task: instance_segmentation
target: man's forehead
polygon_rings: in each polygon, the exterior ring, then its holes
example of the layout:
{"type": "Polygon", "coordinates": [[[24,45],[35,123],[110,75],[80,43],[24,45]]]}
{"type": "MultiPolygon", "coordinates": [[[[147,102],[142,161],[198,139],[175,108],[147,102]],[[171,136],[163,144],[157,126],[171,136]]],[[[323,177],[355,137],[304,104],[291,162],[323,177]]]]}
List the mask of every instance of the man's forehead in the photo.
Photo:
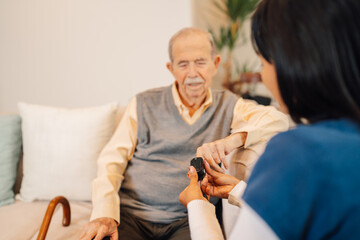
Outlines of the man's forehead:
{"type": "Polygon", "coordinates": [[[194,32],[185,34],[179,36],[174,40],[173,47],[186,44],[189,45],[194,45],[199,44],[204,45],[207,47],[211,47],[210,41],[208,35],[202,32],[194,32]]]}
{"type": "Polygon", "coordinates": [[[211,59],[211,55],[212,54],[205,52],[202,51],[197,54],[195,53],[188,54],[184,53],[175,54],[174,57],[174,61],[175,63],[184,62],[192,62],[203,61],[207,61],[211,59]]]}
{"type": "Polygon", "coordinates": [[[197,59],[207,59],[211,58],[211,51],[212,53],[211,45],[208,39],[209,38],[203,37],[191,36],[190,38],[188,37],[180,38],[175,42],[174,43],[172,51],[173,56],[175,61],[181,61],[183,60],[194,61],[197,59]]]}

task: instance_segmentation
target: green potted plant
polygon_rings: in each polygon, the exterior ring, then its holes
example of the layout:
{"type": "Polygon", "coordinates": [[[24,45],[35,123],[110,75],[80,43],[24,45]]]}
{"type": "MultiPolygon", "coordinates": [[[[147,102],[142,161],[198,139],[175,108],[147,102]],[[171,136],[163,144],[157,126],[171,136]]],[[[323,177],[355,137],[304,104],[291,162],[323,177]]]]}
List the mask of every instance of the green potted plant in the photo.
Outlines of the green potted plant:
{"type": "Polygon", "coordinates": [[[234,49],[242,45],[247,42],[243,29],[244,22],[249,16],[255,8],[259,0],[213,0],[213,3],[221,14],[225,15],[228,23],[226,26],[220,27],[220,30],[216,36],[214,29],[209,29],[213,35],[215,44],[219,52],[227,51],[225,62],[223,64],[224,72],[225,72],[222,86],[235,92],[238,92],[242,82],[249,82],[250,79],[259,81],[259,74],[254,74],[257,76],[250,76],[246,63],[239,72],[239,66],[234,63],[233,53],[234,49]],[[234,68],[237,69],[236,74],[233,74],[234,68]]]}

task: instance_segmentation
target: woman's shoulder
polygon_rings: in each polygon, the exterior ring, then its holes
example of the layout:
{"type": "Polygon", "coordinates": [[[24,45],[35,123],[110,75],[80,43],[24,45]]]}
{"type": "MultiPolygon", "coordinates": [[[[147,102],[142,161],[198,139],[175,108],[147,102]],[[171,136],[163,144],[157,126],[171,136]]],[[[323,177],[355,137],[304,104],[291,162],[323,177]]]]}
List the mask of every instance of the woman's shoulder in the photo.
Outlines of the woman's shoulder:
{"type": "Polygon", "coordinates": [[[339,209],[343,209],[346,213],[352,206],[358,206],[360,197],[358,193],[360,178],[358,172],[360,165],[360,136],[359,125],[346,120],[334,120],[321,122],[309,125],[302,125],[286,132],[280,133],[270,141],[264,153],[259,159],[252,172],[243,198],[271,227],[278,234],[288,231],[290,225],[298,226],[307,221],[314,212],[314,206],[317,206],[315,220],[319,220],[318,226],[322,226],[324,219],[334,219],[328,213],[336,208],[336,213],[341,214],[339,209]],[[277,224],[283,220],[283,216],[287,216],[287,219],[294,219],[285,227],[277,224]]]}
{"type": "Polygon", "coordinates": [[[343,119],[337,120],[331,120],[323,121],[313,124],[305,125],[300,125],[288,131],[281,133],[277,135],[271,140],[269,144],[281,142],[285,142],[289,145],[294,145],[299,146],[303,145],[306,146],[310,144],[312,146],[331,144],[344,144],[344,141],[353,141],[360,140],[360,125],[351,121],[343,119]]]}
{"type": "Polygon", "coordinates": [[[304,165],[309,164],[320,164],[324,161],[330,162],[333,161],[337,161],[336,158],[343,157],[354,154],[360,156],[360,126],[357,124],[347,120],[342,119],[340,120],[334,120],[324,121],[314,124],[297,126],[297,127],[286,132],[281,133],[277,135],[272,139],[268,143],[264,157],[274,160],[274,156],[278,156],[280,159],[284,159],[284,164],[291,164],[291,163],[304,165]]]}

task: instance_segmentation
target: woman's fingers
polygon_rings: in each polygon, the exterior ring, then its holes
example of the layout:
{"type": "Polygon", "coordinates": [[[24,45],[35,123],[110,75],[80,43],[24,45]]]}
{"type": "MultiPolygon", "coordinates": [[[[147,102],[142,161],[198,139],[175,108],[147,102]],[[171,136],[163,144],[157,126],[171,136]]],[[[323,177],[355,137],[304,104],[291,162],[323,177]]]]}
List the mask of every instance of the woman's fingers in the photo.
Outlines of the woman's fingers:
{"type": "Polygon", "coordinates": [[[186,207],[189,202],[196,199],[201,199],[206,200],[203,196],[203,195],[200,188],[200,182],[198,182],[198,178],[197,173],[194,167],[190,165],[189,170],[187,175],[190,180],[190,182],[188,186],[179,194],[179,199],[182,204],[186,207]]]}
{"type": "Polygon", "coordinates": [[[198,176],[196,171],[194,167],[192,165],[191,167],[190,165],[189,170],[187,175],[190,180],[190,184],[197,184],[198,180],[198,176]]]}

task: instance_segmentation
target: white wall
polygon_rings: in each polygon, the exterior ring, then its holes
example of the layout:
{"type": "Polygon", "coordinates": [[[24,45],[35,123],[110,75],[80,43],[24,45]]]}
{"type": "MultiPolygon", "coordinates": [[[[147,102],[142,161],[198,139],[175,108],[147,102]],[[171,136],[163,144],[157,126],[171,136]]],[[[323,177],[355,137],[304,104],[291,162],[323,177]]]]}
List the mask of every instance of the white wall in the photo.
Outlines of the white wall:
{"type": "Polygon", "coordinates": [[[0,112],[17,112],[17,101],[24,101],[32,103],[63,107],[82,107],[98,105],[112,101],[117,101],[125,105],[132,96],[144,89],[171,84],[174,79],[167,70],[165,65],[168,60],[167,49],[168,40],[179,28],[191,26],[191,15],[190,0],[34,0],[0,0],[0,112]]]}

